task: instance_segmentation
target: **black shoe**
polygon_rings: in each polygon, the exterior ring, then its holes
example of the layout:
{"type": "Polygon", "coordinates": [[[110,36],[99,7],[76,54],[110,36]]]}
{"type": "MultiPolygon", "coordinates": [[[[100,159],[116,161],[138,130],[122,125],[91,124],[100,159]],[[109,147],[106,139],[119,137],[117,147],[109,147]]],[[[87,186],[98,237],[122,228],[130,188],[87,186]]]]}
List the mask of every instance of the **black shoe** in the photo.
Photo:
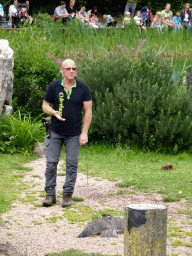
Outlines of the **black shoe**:
{"type": "Polygon", "coordinates": [[[52,204],[56,204],[56,196],[49,195],[48,194],[43,202],[43,206],[49,207],[47,206],[52,206],[52,204]]]}
{"type": "Polygon", "coordinates": [[[63,195],[63,198],[61,206],[63,207],[67,207],[71,205],[72,204],[71,195],[63,195]]]}

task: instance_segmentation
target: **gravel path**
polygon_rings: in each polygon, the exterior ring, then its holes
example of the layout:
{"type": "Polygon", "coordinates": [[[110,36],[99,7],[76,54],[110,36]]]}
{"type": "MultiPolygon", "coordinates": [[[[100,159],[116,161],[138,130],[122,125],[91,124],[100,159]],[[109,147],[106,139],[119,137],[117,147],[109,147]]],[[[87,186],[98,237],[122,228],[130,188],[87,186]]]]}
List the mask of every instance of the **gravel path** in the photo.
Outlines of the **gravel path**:
{"type": "MultiPolygon", "coordinates": [[[[76,238],[89,221],[84,222],[83,225],[76,224],[72,224],[66,219],[59,219],[54,223],[50,223],[50,218],[56,216],[61,217],[64,212],[60,205],[60,201],[55,205],[49,208],[39,207],[34,207],[34,202],[24,202],[16,201],[13,205],[14,207],[8,212],[1,216],[0,237],[0,244],[8,242],[19,252],[24,255],[33,256],[43,256],[47,253],[52,252],[57,252],[73,248],[74,249],[82,250],[87,253],[96,252],[104,254],[113,255],[119,254],[123,256],[124,246],[123,242],[124,236],[119,234],[118,238],[109,238],[111,239],[97,237],[81,238],[76,238]]],[[[181,226],[185,232],[191,232],[191,226],[192,219],[187,215],[177,214],[178,209],[186,209],[184,200],[179,203],[166,203],[162,202],[162,197],[158,194],[146,195],[140,193],[134,194],[116,195],[119,189],[115,186],[115,182],[107,181],[109,180],[90,177],[88,181],[89,186],[87,188],[87,176],[79,172],[73,196],[84,198],[84,202],[73,202],[73,206],[87,205],[96,211],[101,209],[104,213],[106,208],[123,211],[125,206],[132,203],[154,203],[168,206],[168,218],[171,222],[173,218],[174,226],[181,226]]],[[[37,197],[36,204],[41,204],[44,199],[41,195],[44,189],[45,177],[44,179],[45,161],[43,157],[25,165],[33,169],[27,173],[23,179],[24,183],[28,185],[29,190],[22,193],[20,197],[24,199],[28,197],[30,199],[29,195],[37,197]]],[[[175,247],[171,247],[171,242],[168,238],[167,245],[167,254],[180,253],[177,255],[192,255],[190,247],[183,246],[175,247]]],[[[58,176],[57,181],[57,198],[61,197],[62,187],[66,176],[58,176]]],[[[186,237],[181,240],[185,242],[190,242],[190,238],[186,237]]],[[[62,170],[58,169],[58,174],[62,175],[62,170]]],[[[0,250],[0,255],[3,255],[0,250]]]]}

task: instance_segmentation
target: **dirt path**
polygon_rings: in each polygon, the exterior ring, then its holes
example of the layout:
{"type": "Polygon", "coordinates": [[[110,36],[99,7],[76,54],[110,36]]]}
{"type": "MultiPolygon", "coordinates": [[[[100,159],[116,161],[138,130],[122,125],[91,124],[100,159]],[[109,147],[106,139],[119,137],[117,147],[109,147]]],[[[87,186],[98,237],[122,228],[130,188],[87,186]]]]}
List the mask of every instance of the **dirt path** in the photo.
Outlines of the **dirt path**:
{"type": "MultiPolygon", "coordinates": [[[[83,238],[76,238],[89,221],[88,220],[80,225],[79,223],[71,224],[63,214],[67,214],[66,209],[61,208],[60,204],[62,188],[65,176],[58,176],[57,181],[57,198],[59,201],[55,206],[47,208],[39,207],[44,199],[42,196],[45,181],[44,177],[45,163],[45,158],[40,158],[26,165],[33,169],[26,174],[23,180],[26,185],[30,188],[27,191],[23,192],[20,197],[23,202],[17,200],[13,205],[15,206],[9,211],[1,216],[0,235],[0,244],[8,242],[19,252],[24,255],[33,256],[43,256],[47,253],[52,252],[57,252],[73,248],[89,253],[94,252],[98,252],[104,254],[114,255],[118,254],[123,255],[124,247],[123,241],[125,236],[119,234],[119,237],[109,239],[97,237],[83,238]]],[[[84,202],[73,202],[73,206],[75,206],[74,213],[80,209],[77,207],[89,205],[93,210],[97,211],[102,210],[104,213],[106,208],[123,211],[125,206],[132,203],[149,203],[162,204],[168,206],[168,230],[172,227],[180,227],[182,230],[182,237],[173,237],[167,241],[167,254],[170,255],[174,253],[178,255],[192,255],[192,251],[191,247],[183,246],[174,247],[170,244],[177,239],[189,244],[191,237],[184,232],[192,232],[192,220],[189,215],[181,214],[176,213],[180,209],[186,209],[186,204],[184,200],[179,203],[166,203],[162,202],[162,198],[160,194],[146,195],[140,193],[136,194],[116,195],[119,189],[115,186],[115,182],[111,182],[105,179],[101,179],[90,177],[88,181],[89,185],[89,190],[87,186],[87,176],[79,172],[74,194],[73,196],[84,198],[84,202]]],[[[57,174],[62,175],[62,170],[59,170],[57,174]]]]}

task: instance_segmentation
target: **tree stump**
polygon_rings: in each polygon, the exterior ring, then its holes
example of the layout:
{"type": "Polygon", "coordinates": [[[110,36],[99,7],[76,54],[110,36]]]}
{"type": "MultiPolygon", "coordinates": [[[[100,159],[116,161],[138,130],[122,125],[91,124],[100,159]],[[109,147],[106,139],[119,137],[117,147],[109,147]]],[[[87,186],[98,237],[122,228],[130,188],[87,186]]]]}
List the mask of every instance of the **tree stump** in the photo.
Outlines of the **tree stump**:
{"type": "Polygon", "coordinates": [[[124,256],[166,256],[166,250],[167,228],[167,208],[161,205],[147,204],[133,204],[125,206],[125,221],[124,244],[124,256]]]}

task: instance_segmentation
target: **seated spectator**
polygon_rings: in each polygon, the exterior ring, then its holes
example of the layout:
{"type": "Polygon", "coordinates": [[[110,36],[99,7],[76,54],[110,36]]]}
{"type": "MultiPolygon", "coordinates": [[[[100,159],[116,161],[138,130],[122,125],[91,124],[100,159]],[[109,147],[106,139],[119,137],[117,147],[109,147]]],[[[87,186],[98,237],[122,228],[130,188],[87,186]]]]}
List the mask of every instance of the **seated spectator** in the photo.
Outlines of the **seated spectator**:
{"type": "Polygon", "coordinates": [[[157,28],[161,33],[162,29],[162,25],[161,16],[161,12],[156,12],[156,14],[153,21],[152,26],[152,27],[157,28]]]}
{"type": "Polygon", "coordinates": [[[143,20],[141,16],[141,11],[137,11],[136,13],[136,17],[135,15],[134,19],[139,29],[140,34],[141,33],[141,29],[147,30],[145,29],[147,28],[145,28],[143,20]]]}
{"type": "Polygon", "coordinates": [[[104,14],[103,17],[104,21],[105,19],[105,25],[108,27],[112,27],[110,26],[116,27],[117,22],[116,21],[111,15],[108,15],[104,14]]]}
{"type": "Polygon", "coordinates": [[[97,7],[93,7],[95,8],[89,10],[88,12],[87,10],[87,17],[90,18],[91,18],[92,14],[94,14],[97,18],[98,16],[98,14],[97,7]]]}
{"type": "Polygon", "coordinates": [[[69,15],[69,18],[72,18],[76,16],[77,11],[75,5],[75,0],[71,0],[69,6],[66,8],[69,15]]]}
{"type": "Polygon", "coordinates": [[[176,24],[172,21],[173,15],[173,14],[171,10],[170,11],[171,5],[168,3],[167,3],[165,8],[166,9],[161,12],[162,22],[165,27],[172,27],[176,24]]]}
{"type": "Polygon", "coordinates": [[[0,4],[0,17],[3,17],[4,16],[4,12],[2,4],[0,4]]]}
{"type": "Polygon", "coordinates": [[[98,21],[98,19],[95,14],[92,14],[89,22],[91,26],[95,28],[99,28],[98,21]]]}
{"type": "Polygon", "coordinates": [[[130,12],[130,13],[133,18],[135,14],[135,10],[137,5],[137,0],[128,0],[126,6],[125,7],[124,16],[126,12],[130,12]]]}
{"type": "Polygon", "coordinates": [[[181,20],[180,14],[178,11],[175,16],[174,16],[172,21],[175,23],[175,29],[182,29],[181,20]]]}
{"type": "Polygon", "coordinates": [[[54,11],[55,21],[58,19],[61,19],[63,24],[67,21],[70,20],[69,15],[65,7],[66,7],[66,2],[62,1],[60,2],[60,6],[56,7],[54,11]]]}
{"type": "Polygon", "coordinates": [[[26,20],[27,22],[28,16],[27,9],[26,8],[22,8],[19,13],[20,23],[23,24],[26,20]]]}
{"type": "Polygon", "coordinates": [[[12,18],[12,26],[18,26],[19,24],[20,18],[19,20],[19,15],[17,7],[18,5],[18,1],[16,0],[14,0],[13,4],[9,6],[9,9],[8,16],[12,18]]]}
{"type": "Polygon", "coordinates": [[[33,23],[32,10],[29,0],[26,0],[26,3],[25,3],[27,10],[29,22],[29,24],[32,24],[33,23]]]}
{"type": "Polygon", "coordinates": [[[82,7],[78,13],[77,15],[78,19],[82,21],[83,22],[88,23],[89,22],[89,18],[87,17],[86,8],[84,7],[82,7]]]}
{"type": "Polygon", "coordinates": [[[190,7],[190,5],[188,2],[185,6],[185,9],[181,10],[180,14],[181,20],[181,24],[185,27],[183,28],[187,28],[185,29],[189,28],[191,32],[192,30],[191,22],[192,16],[192,14],[190,10],[189,11],[190,7]]]}
{"type": "Polygon", "coordinates": [[[127,25],[129,25],[131,21],[130,14],[130,12],[126,12],[125,15],[125,17],[123,21],[123,28],[127,25]]]}

